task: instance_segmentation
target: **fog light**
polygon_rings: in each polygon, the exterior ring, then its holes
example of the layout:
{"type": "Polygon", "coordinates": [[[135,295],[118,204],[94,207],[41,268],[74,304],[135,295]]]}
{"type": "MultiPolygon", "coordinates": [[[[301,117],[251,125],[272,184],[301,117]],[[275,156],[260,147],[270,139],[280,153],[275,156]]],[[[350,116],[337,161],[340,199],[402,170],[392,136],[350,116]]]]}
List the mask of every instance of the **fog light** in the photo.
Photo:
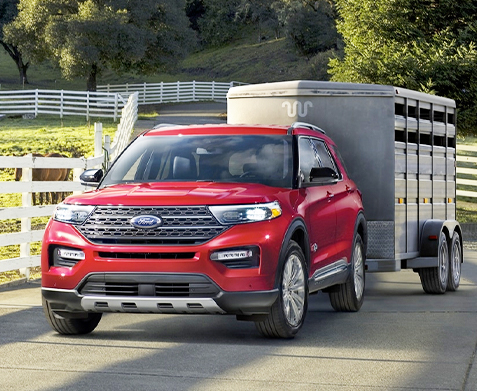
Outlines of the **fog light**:
{"type": "Polygon", "coordinates": [[[59,257],[67,259],[77,260],[77,261],[85,259],[85,255],[83,251],[79,250],[69,249],[63,248],[59,248],[57,249],[58,255],[59,257]]]}
{"type": "Polygon", "coordinates": [[[224,249],[215,251],[211,253],[210,258],[213,261],[219,262],[229,268],[239,269],[250,268],[254,268],[259,266],[260,260],[260,252],[259,247],[255,246],[248,246],[250,247],[232,248],[224,249]]]}
{"type": "Polygon", "coordinates": [[[82,250],[70,248],[60,247],[56,247],[52,249],[50,255],[50,259],[52,259],[51,265],[57,267],[72,267],[76,265],[80,261],[85,260],[85,254],[82,250]]]}

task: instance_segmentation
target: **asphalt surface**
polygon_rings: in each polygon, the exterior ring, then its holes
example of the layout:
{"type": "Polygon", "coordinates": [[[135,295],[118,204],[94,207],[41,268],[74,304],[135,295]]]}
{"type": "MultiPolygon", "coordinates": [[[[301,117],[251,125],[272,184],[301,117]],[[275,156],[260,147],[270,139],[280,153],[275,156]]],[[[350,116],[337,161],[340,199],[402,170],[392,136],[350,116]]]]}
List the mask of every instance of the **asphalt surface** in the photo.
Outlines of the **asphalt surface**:
{"type": "Polygon", "coordinates": [[[368,274],[365,303],[358,313],[337,313],[332,310],[327,295],[320,293],[310,297],[309,310],[304,327],[293,340],[271,340],[260,337],[252,323],[236,321],[233,316],[128,314],[109,314],[104,316],[97,329],[88,336],[62,336],[51,330],[42,312],[39,280],[0,291],[0,390],[316,390],[407,390],[459,390],[472,391],[477,389],[477,364],[475,358],[477,342],[477,252],[466,250],[462,281],[459,291],[442,295],[427,295],[423,292],[417,275],[410,271],[368,274]]]}
{"type": "MultiPolygon", "coordinates": [[[[271,340],[260,337],[252,323],[239,322],[232,316],[128,314],[106,314],[94,333],[84,336],[62,336],[51,330],[41,309],[40,281],[34,281],[15,286],[0,287],[0,390],[32,390],[36,391],[65,390],[233,390],[273,390],[378,391],[442,390],[477,391],[477,247],[475,243],[466,243],[461,285],[457,292],[449,292],[444,295],[428,295],[423,292],[418,275],[409,270],[393,273],[367,274],[365,301],[359,313],[337,313],[332,310],[327,295],[322,293],[311,296],[305,325],[294,340],[271,340]]],[[[209,123],[224,122],[225,105],[209,104],[184,114],[179,107],[171,106],[162,109],[157,118],[137,124],[136,133],[160,123],[209,123]]]]}

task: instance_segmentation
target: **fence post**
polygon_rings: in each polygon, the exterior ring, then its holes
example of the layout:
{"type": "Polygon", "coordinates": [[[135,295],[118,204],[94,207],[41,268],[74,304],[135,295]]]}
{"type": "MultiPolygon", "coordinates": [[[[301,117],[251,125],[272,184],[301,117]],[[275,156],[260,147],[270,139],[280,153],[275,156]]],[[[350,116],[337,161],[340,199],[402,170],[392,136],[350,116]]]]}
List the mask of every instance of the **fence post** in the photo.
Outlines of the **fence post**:
{"type": "Polygon", "coordinates": [[[144,82],[143,93],[143,104],[146,104],[146,100],[147,88],[147,84],[148,83],[144,82]]]}
{"type": "Polygon", "coordinates": [[[39,93],[37,88],[35,91],[35,107],[34,112],[36,118],[38,114],[38,95],[39,93]]]}
{"type": "Polygon", "coordinates": [[[193,99],[194,103],[196,100],[195,95],[196,97],[196,83],[194,79],[192,83],[193,89],[192,101],[193,99]]]}
{"type": "Polygon", "coordinates": [[[177,102],[180,102],[180,81],[177,81],[177,102]]]}
{"type": "Polygon", "coordinates": [[[86,100],[86,118],[88,122],[89,120],[89,111],[90,93],[91,92],[87,91],[86,100]]]}
{"type": "Polygon", "coordinates": [[[161,81],[160,84],[160,102],[158,103],[163,103],[163,81],[161,81]]]}
{"type": "Polygon", "coordinates": [[[94,125],[94,156],[96,157],[101,156],[103,152],[102,149],[102,123],[100,122],[95,122],[94,125]]]}
{"type": "Polygon", "coordinates": [[[104,148],[103,146],[104,152],[104,157],[103,170],[105,171],[109,169],[110,163],[109,158],[110,160],[111,148],[111,142],[110,137],[109,135],[105,135],[104,138],[104,148]]]}
{"type": "MultiPolygon", "coordinates": [[[[21,220],[21,232],[31,232],[31,217],[22,217],[21,220]]],[[[20,258],[24,257],[28,257],[31,255],[30,242],[20,244],[20,258]]],[[[22,207],[32,207],[32,194],[29,190],[29,192],[22,193],[22,207]]],[[[28,182],[32,183],[32,168],[22,168],[22,181],[28,182]]],[[[19,269],[20,275],[24,275],[29,280],[30,272],[30,268],[25,268],[19,269]]],[[[27,155],[27,156],[31,157],[33,161],[32,153],[27,155]]]]}
{"type": "Polygon", "coordinates": [[[212,100],[215,101],[215,81],[212,81],[212,100]]]}
{"type": "Polygon", "coordinates": [[[115,95],[115,99],[114,116],[114,122],[118,121],[117,120],[118,110],[118,99],[119,93],[116,93],[115,95]]]}
{"type": "Polygon", "coordinates": [[[64,102],[64,90],[61,90],[60,97],[60,117],[62,120],[63,116],[64,102]]]}

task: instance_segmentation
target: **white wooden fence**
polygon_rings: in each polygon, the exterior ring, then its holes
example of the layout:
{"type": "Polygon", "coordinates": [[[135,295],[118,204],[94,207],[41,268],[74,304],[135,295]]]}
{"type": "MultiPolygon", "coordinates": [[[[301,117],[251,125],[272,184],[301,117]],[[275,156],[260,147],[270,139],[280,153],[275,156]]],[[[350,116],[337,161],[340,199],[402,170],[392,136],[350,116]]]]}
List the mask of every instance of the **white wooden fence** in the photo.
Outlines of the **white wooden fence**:
{"type": "Polygon", "coordinates": [[[235,85],[245,84],[238,82],[199,82],[195,81],[189,82],[177,82],[170,83],[152,83],[109,85],[98,86],[98,92],[89,92],[58,90],[32,90],[0,91],[0,116],[7,114],[31,115],[46,114],[58,115],[62,118],[67,115],[84,116],[88,119],[94,117],[113,118],[115,122],[121,115],[121,110],[129,96],[138,91],[138,105],[177,102],[215,101],[225,101],[228,90],[235,85]]]}
{"type": "Polygon", "coordinates": [[[178,102],[215,101],[226,101],[226,96],[229,89],[236,85],[245,84],[233,81],[231,82],[200,82],[196,81],[188,82],[178,82],[166,83],[163,82],[157,83],[124,84],[120,85],[102,85],[97,87],[98,91],[113,93],[119,93],[124,96],[134,92],[139,92],[138,105],[178,102]]]}
{"type": "Polygon", "coordinates": [[[457,147],[457,169],[456,167],[457,175],[456,183],[457,185],[457,197],[468,197],[472,199],[477,198],[477,146],[472,146],[459,144],[457,147]]]}
{"type": "Polygon", "coordinates": [[[32,230],[32,218],[38,217],[51,216],[56,205],[45,205],[33,206],[32,199],[32,193],[50,192],[82,192],[87,189],[79,183],[79,175],[86,169],[108,165],[110,160],[119,154],[129,142],[137,116],[137,93],[130,96],[122,111],[121,120],[111,145],[109,136],[105,136],[104,147],[102,140],[102,124],[95,124],[95,158],[48,158],[28,156],[18,157],[0,156],[0,168],[22,168],[22,182],[1,182],[0,189],[0,194],[9,194],[22,193],[22,207],[0,207],[0,220],[21,219],[21,232],[0,234],[0,246],[20,245],[20,257],[0,260],[0,272],[40,266],[40,255],[31,255],[30,249],[31,243],[41,241],[44,230],[32,230]],[[36,168],[68,168],[73,170],[73,181],[52,182],[46,181],[32,181],[32,170],[36,168]]]}
{"type": "Polygon", "coordinates": [[[115,122],[121,113],[121,109],[126,102],[127,97],[123,98],[119,93],[95,92],[67,91],[63,90],[45,90],[37,89],[34,90],[0,91],[0,114],[30,114],[33,116],[40,114],[49,114],[58,115],[62,118],[67,115],[84,116],[88,119],[94,117],[113,118],[115,122]]]}

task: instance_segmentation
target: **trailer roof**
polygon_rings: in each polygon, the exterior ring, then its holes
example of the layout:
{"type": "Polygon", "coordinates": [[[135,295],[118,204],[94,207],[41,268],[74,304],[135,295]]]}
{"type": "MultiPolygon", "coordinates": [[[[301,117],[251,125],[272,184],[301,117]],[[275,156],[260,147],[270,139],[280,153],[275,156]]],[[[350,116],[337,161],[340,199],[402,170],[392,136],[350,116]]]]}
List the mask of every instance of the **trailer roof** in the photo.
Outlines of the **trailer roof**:
{"type": "Polygon", "coordinates": [[[227,94],[228,99],[253,97],[308,96],[359,96],[382,97],[401,97],[424,101],[455,108],[455,100],[393,86],[373,84],[346,83],[336,82],[305,80],[290,81],[256,84],[232,87],[227,94]]]}

